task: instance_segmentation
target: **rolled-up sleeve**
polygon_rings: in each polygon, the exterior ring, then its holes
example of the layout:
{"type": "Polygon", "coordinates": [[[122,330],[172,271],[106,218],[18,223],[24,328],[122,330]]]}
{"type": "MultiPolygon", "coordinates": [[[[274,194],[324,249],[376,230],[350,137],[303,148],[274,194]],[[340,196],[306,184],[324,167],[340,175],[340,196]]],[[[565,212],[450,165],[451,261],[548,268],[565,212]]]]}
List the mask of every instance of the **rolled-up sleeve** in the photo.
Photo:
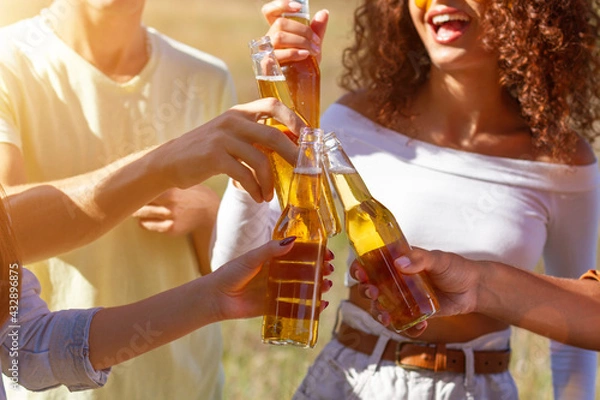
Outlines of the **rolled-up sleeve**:
{"type": "Polygon", "coordinates": [[[4,374],[10,377],[14,375],[15,365],[18,366],[18,383],[30,390],[39,391],[61,385],[65,385],[72,391],[102,387],[106,382],[110,370],[95,371],[89,360],[89,331],[92,318],[99,308],[84,310],[67,310],[50,312],[45,303],[39,296],[40,286],[34,275],[26,269],[22,269],[21,295],[19,301],[18,314],[12,316],[2,328],[3,345],[0,354],[4,374]]]}

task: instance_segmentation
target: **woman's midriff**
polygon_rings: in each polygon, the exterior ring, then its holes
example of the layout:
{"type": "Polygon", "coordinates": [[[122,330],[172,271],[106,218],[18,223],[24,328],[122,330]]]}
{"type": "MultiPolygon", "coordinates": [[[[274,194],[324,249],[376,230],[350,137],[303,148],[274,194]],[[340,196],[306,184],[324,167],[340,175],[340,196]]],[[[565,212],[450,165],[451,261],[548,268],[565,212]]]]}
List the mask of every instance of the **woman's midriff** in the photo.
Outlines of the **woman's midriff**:
{"type": "MultiPolygon", "coordinates": [[[[473,313],[469,314],[450,317],[434,317],[428,319],[428,326],[424,333],[418,337],[418,340],[427,342],[438,343],[457,343],[469,341],[485,334],[506,329],[508,325],[497,320],[480,314],[473,313]]],[[[359,286],[355,285],[350,288],[349,301],[370,313],[371,301],[363,296],[359,291],[359,286]]]]}

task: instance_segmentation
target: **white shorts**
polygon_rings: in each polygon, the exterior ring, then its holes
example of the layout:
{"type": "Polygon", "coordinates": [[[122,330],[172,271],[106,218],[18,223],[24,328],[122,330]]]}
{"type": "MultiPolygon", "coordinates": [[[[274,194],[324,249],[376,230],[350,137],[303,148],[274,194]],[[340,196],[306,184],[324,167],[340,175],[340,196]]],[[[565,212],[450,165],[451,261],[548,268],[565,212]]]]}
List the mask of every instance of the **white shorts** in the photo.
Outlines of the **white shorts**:
{"type": "Polygon", "coordinates": [[[445,346],[449,349],[461,349],[465,354],[467,373],[439,372],[424,369],[408,370],[398,366],[395,362],[380,359],[388,340],[408,341],[412,339],[397,334],[385,328],[371,317],[367,312],[345,300],[340,306],[340,316],[346,324],[367,333],[380,336],[372,355],[365,354],[344,346],[335,339],[328,343],[312,365],[293,398],[295,400],[332,400],[353,399],[376,400],[430,400],[509,400],[518,399],[518,392],[514,381],[508,371],[494,374],[474,374],[473,350],[504,350],[509,349],[510,329],[484,335],[474,340],[463,343],[449,343],[445,346]]]}

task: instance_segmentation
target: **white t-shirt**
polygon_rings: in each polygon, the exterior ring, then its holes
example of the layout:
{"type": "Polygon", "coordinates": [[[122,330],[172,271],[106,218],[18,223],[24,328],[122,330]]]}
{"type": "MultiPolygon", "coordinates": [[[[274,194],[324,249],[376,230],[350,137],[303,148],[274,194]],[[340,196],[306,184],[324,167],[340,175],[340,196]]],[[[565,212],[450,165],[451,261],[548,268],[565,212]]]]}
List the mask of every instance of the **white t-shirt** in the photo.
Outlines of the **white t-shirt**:
{"type": "MultiPolygon", "coordinates": [[[[231,76],[225,64],[214,57],[168,38],[148,27],[152,53],[149,62],[139,74],[126,83],[114,82],[82,58],[56,36],[38,17],[3,28],[0,33],[0,142],[13,143],[21,149],[26,162],[27,179],[32,182],[52,180],[75,175],[101,167],[122,156],[174,138],[219,115],[235,103],[235,93],[231,76]]],[[[142,229],[134,218],[129,218],[104,236],[91,244],[47,261],[28,266],[41,281],[42,295],[52,310],[120,305],[133,302],[189,281],[199,276],[192,244],[184,237],[170,237],[142,229]]],[[[222,395],[223,375],[221,362],[222,344],[219,325],[210,325],[161,348],[115,367],[105,388],[78,394],[68,398],[121,399],[181,398],[216,399],[222,395]]],[[[8,398],[65,399],[66,388],[26,397],[23,393],[8,392],[8,398]]],[[[142,346],[157,334],[150,325],[139,327],[140,335],[132,346],[142,346]]]]}
{"type": "MultiPolygon", "coordinates": [[[[333,104],[322,116],[321,125],[325,131],[335,131],[343,146],[374,198],[391,210],[411,245],[431,250],[437,249],[456,253],[471,259],[497,261],[531,270],[543,257],[546,273],[555,276],[578,278],[589,269],[595,269],[600,201],[600,174],[597,163],[577,167],[488,156],[441,147],[414,139],[380,126],[353,110],[340,104],[333,104]]],[[[230,184],[223,197],[217,221],[215,246],[213,250],[213,268],[268,240],[280,212],[277,202],[257,204],[244,192],[230,184]]],[[[596,369],[596,353],[552,343],[552,356],[555,387],[561,392],[567,386],[593,399],[596,369]]]]}

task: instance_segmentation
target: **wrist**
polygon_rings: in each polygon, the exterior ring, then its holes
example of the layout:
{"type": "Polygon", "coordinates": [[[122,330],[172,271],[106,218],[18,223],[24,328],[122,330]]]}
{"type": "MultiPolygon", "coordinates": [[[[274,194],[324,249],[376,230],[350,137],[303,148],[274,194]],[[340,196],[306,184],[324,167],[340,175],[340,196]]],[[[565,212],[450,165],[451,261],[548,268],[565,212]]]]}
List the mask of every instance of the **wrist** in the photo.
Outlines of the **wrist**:
{"type": "Polygon", "coordinates": [[[472,310],[468,310],[471,312],[480,313],[485,313],[489,306],[494,300],[491,292],[486,284],[493,278],[490,276],[490,272],[493,267],[485,262],[476,262],[472,269],[472,287],[473,289],[470,297],[471,299],[472,310]]]}
{"type": "Polygon", "coordinates": [[[181,182],[176,170],[173,165],[173,160],[177,160],[177,158],[170,155],[169,150],[172,141],[168,142],[150,149],[140,160],[143,164],[141,169],[146,172],[144,177],[153,180],[154,184],[160,188],[160,193],[173,188],[180,188],[183,186],[181,182]]]}
{"type": "Polygon", "coordinates": [[[215,284],[212,273],[208,275],[200,277],[191,282],[186,292],[185,297],[191,299],[192,318],[195,319],[194,329],[198,329],[203,326],[223,320],[222,311],[220,307],[219,291],[215,289],[215,284]]]}
{"type": "Polygon", "coordinates": [[[512,274],[514,268],[501,263],[493,262],[478,262],[476,281],[475,302],[475,312],[481,313],[493,317],[506,317],[508,310],[516,311],[514,293],[518,293],[522,282],[524,277],[512,274]]]}

